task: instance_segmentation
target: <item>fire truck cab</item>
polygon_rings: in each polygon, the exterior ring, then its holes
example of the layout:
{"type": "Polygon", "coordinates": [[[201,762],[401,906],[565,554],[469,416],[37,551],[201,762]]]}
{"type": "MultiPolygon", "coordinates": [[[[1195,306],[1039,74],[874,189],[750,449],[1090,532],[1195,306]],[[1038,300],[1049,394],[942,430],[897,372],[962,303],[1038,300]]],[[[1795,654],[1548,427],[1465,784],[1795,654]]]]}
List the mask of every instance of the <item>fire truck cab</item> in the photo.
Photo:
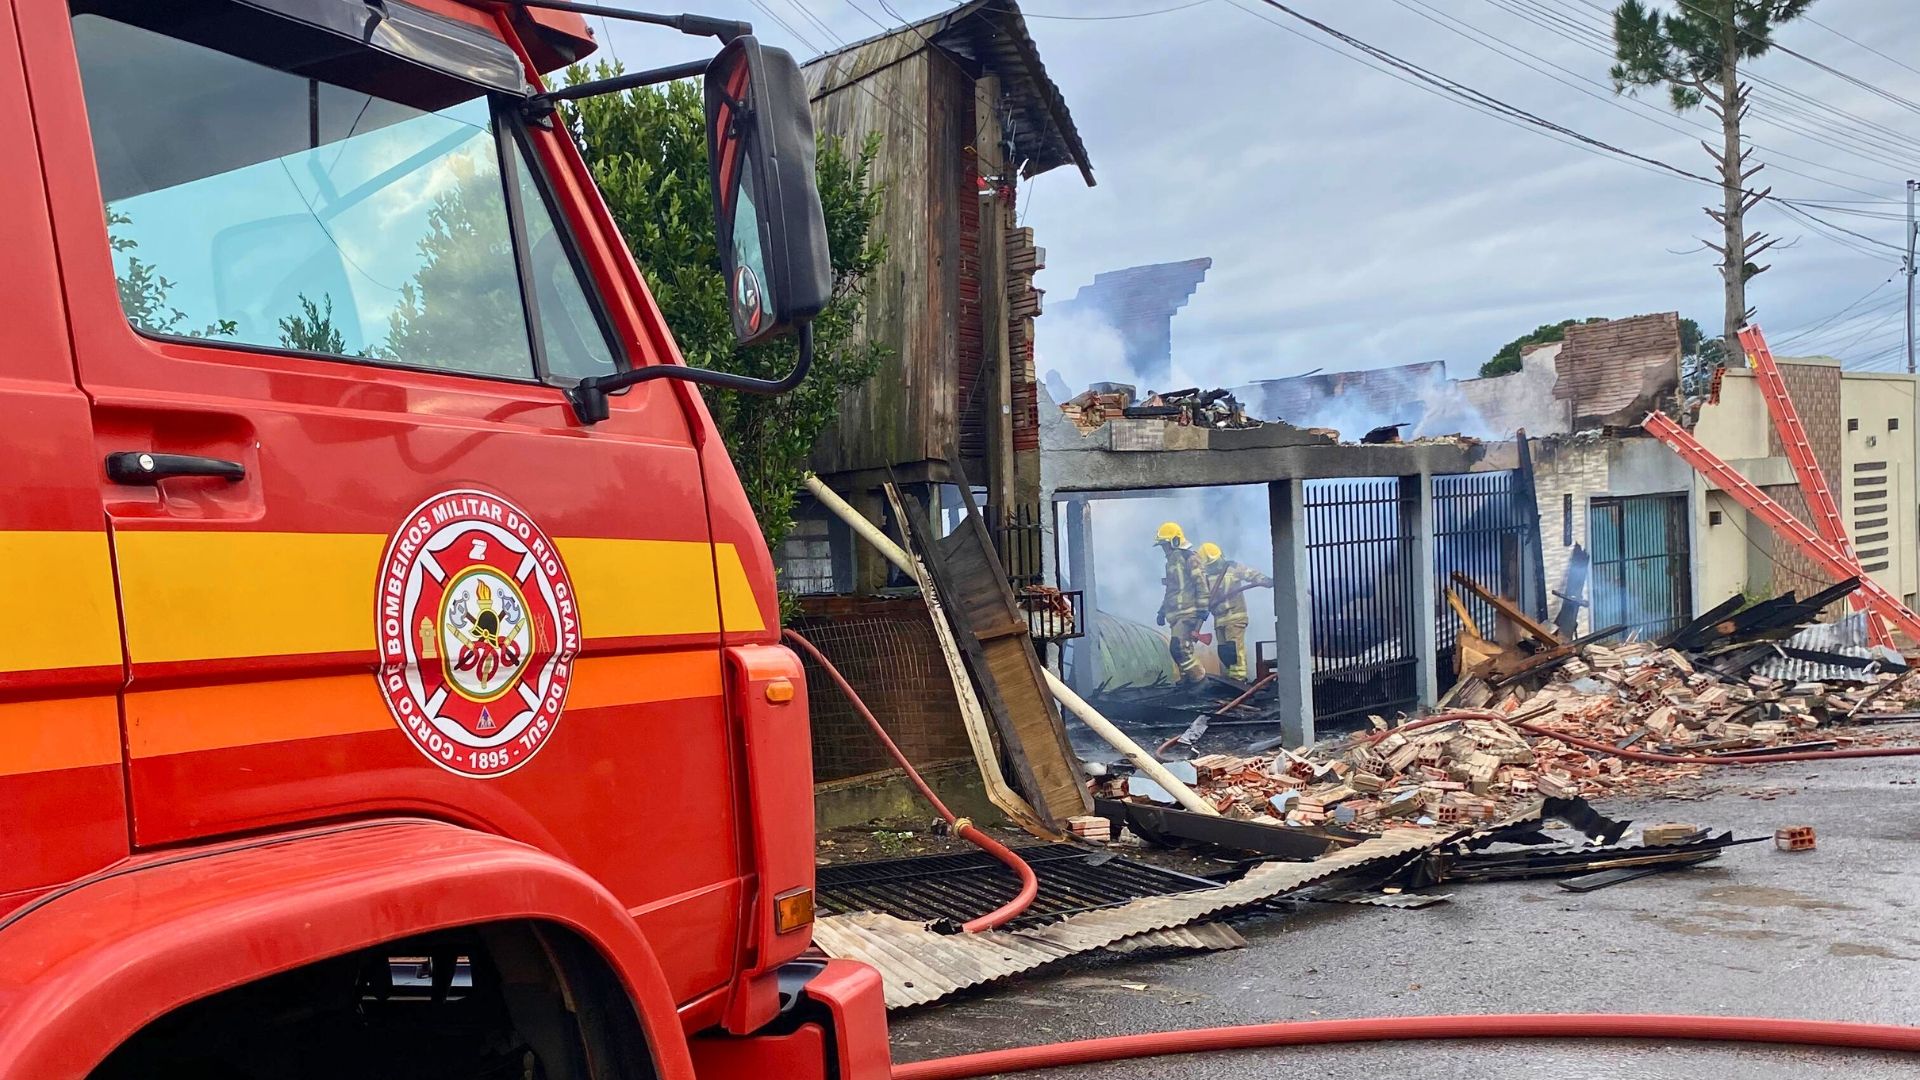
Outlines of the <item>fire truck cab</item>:
{"type": "MultiPolygon", "coordinates": [[[[686,367],[596,187],[540,79],[593,50],[585,19],[560,0],[0,0],[0,245],[7,302],[0,328],[0,578],[12,617],[0,651],[0,1078],[688,1078],[753,1070],[857,1080],[886,1073],[885,1017],[871,969],[809,956],[813,862],[807,700],[799,662],[781,644],[770,554],[695,384],[744,381],[686,367]]],[[[711,154],[708,180],[738,340],[798,331],[825,300],[826,259],[804,96],[792,60],[733,25],[695,19],[682,26],[724,40],[705,74],[711,154]]]]}

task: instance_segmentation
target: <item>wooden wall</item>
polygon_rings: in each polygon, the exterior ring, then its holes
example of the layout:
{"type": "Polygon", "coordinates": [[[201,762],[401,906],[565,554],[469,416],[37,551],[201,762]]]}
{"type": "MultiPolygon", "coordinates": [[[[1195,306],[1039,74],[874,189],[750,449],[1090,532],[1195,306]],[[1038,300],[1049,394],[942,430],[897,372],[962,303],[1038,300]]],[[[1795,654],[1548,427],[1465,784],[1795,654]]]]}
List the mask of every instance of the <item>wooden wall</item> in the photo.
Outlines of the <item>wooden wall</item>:
{"type": "Polygon", "coordinates": [[[917,52],[896,37],[810,65],[806,72],[817,131],[843,138],[852,152],[872,133],[879,132],[881,141],[872,179],[884,189],[882,211],[874,226],[888,241],[888,260],[870,279],[866,307],[865,338],[885,344],[892,353],[865,389],[842,396],[837,424],[816,445],[811,466],[822,475],[880,468],[938,457],[952,423],[953,375],[949,335],[937,331],[934,306],[936,269],[929,232],[932,159],[930,153],[931,73],[936,62],[922,47],[917,52]]]}

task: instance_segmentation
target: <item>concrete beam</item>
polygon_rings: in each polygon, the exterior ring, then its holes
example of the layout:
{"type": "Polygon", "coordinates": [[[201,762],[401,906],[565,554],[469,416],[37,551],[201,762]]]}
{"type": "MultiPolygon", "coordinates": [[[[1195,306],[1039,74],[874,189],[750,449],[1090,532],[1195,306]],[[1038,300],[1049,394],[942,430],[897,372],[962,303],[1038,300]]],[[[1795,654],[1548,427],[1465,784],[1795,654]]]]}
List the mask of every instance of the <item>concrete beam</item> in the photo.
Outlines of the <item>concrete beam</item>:
{"type": "Polygon", "coordinates": [[[1044,465],[1048,485],[1064,496],[1070,493],[1260,484],[1296,479],[1377,477],[1481,471],[1497,466],[1488,457],[1489,447],[1497,444],[1441,442],[1394,445],[1294,445],[1226,450],[1125,451],[1095,450],[1047,452],[1044,465]]]}

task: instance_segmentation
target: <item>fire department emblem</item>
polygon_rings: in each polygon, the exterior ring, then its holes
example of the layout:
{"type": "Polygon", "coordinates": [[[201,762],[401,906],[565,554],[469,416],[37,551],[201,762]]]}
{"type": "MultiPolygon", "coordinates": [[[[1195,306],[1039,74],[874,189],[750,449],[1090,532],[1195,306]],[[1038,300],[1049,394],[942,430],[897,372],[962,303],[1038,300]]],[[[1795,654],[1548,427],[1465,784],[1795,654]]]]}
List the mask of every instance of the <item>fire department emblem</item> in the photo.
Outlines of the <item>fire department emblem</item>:
{"type": "Polygon", "coordinates": [[[377,612],[381,692],[400,727],[429,759],[457,774],[481,778],[501,776],[522,766],[549,741],[563,711],[580,642],[579,621],[572,585],[554,544],[520,508],[495,495],[475,489],[442,492],[420,505],[393,534],[381,560],[377,612]]]}

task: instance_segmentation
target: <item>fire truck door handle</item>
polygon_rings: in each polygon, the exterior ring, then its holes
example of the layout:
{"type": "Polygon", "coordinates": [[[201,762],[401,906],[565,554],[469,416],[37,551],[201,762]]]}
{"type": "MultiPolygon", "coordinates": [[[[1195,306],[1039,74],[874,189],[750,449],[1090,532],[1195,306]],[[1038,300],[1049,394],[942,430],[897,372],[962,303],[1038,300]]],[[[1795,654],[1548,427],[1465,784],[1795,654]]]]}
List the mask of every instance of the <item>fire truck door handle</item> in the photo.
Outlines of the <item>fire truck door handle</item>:
{"type": "Polygon", "coordinates": [[[242,463],[205,456],[134,451],[108,453],[105,460],[106,473],[110,480],[120,485],[153,485],[164,479],[179,477],[214,477],[234,482],[245,478],[246,470],[242,463]]]}

